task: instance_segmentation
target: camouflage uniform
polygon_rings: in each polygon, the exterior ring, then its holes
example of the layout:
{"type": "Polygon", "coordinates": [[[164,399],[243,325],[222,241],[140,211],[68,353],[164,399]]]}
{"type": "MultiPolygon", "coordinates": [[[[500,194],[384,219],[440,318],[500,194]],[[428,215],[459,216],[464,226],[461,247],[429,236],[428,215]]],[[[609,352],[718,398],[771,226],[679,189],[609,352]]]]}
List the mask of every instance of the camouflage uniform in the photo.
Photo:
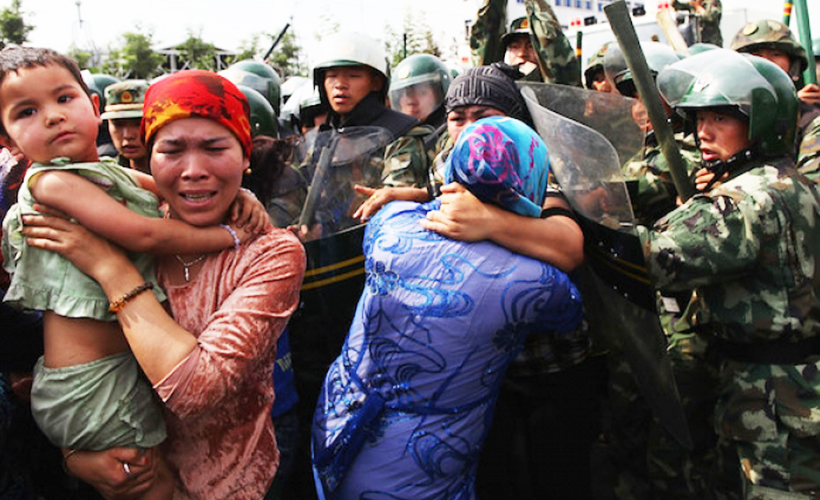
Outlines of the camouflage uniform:
{"type": "Polygon", "coordinates": [[[799,146],[797,163],[797,167],[801,173],[816,183],[820,178],[820,117],[816,117],[805,130],[802,140],[799,146]]]}
{"type": "Polygon", "coordinates": [[[648,266],[660,289],[672,291],[696,287],[696,299],[687,310],[687,320],[701,333],[714,336],[725,359],[722,367],[720,392],[715,425],[722,440],[733,443],[738,453],[747,498],[809,498],[820,493],[820,349],[805,345],[820,340],[820,311],[815,284],[820,276],[815,260],[820,253],[820,201],[809,182],[797,174],[790,159],[782,159],[772,164],[754,160],[708,194],[698,194],[650,228],[638,227],[644,245],[648,266]],[[804,491],[803,496],[787,493],[783,490],[804,491]]]}
{"type": "MultiPolygon", "coordinates": [[[[720,29],[720,24],[722,13],[722,5],[720,0],[703,0],[704,13],[700,15],[700,41],[703,43],[710,43],[722,47],[723,41],[720,29]]],[[[694,7],[689,3],[684,3],[677,0],[673,0],[672,7],[676,10],[695,11],[694,7]]]]}
{"type": "MultiPolygon", "coordinates": [[[[644,149],[626,163],[622,169],[625,181],[634,183],[634,190],[630,191],[634,211],[637,223],[650,226],[659,218],[675,208],[675,201],[676,193],[667,162],[653,133],[649,133],[646,138],[644,149]]],[[[689,174],[692,175],[700,166],[700,153],[692,135],[684,137],[684,133],[677,133],[675,137],[689,174]]]]}
{"type": "Polygon", "coordinates": [[[435,141],[428,147],[427,142],[431,135],[437,133],[431,126],[420,125],[414,127],[408,132],[389,145],[385,150],[384,161],[383,182],[385,186],[399,187],[403,186],[426,187],[428,180],[428,173],[433,163],[435,156],[435,141]]]}
{"type": "MultiPolygon", "coordinates": [[[[529,32],[533,45],[539,58],[544,64],[545,77],[535,70],[524,79],[570,85],[581,86],[581,74],[580,63],[555,14],[546,2],[526,0],[528,17],[514,20],[509,32],[529,32]]],[[[506,0],[485,0],[478,12],[478,17],[472,28],[470,40],[474,66],[487,65],[504,59],[506,47],[502,40],[506,17],[506,0]]]]}

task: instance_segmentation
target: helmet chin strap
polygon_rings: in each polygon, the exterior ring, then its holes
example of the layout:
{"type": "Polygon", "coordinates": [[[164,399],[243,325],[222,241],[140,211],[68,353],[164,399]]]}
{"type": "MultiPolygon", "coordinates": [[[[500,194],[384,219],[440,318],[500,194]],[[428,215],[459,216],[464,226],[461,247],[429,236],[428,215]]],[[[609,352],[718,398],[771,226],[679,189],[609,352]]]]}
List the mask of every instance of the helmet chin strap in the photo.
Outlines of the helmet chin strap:
{"type": "Polygon", "coordinates": [[[707,192],[711,190],[715,183],[721,180],[725,173],[737,170],[742,166],[758,156],[758,149],[755,143],[739,151],[725,161],[721,160],[716,160],[704,162],[704,166],[715,175],[706,185],[701,192],[707,192]]]}

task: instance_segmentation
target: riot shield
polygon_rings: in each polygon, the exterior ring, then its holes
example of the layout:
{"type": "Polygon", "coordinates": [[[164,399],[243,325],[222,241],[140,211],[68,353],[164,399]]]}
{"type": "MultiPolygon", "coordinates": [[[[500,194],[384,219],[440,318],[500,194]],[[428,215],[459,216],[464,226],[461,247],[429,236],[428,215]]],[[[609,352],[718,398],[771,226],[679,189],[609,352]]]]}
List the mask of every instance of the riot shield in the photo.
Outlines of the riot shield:
{"type": "Polygon", "coordinates": [[[620,166],[637,154],[643,146],[644,132],[648,119],[640,113],[639,101],[618,94],[601,92],[569,86],[527,82],[519,82],[519,87],[531,89],[539,105],[558,114],[595,130],[604,136],[609,143],[616,148],[620,166]]]}
{"type": "MultiPolygon", "coordinates": [[[[614,144],[623,139],[627,145],[630,141],[627,128],[598,125],[606,130],[608,136],[592,128],[542,106],[541,100],[547,103],[560,102],[564,110],[574,105],[561,100],[567,94],[561,86],[548,85],[538,89],[526,86],[522,92],[538,131],[547,144],[552,171],[579,217],[579,222],[584,232],[586,265],[579,272],[577,283],[583,293],[587,319],[594,333],[601,341],[621,351],[632,369],[640,389],[659,421],[681,445],[691,449],[691,440],[670,361],[666,353],[667,344],[655,307],[655,293],[648,276],[640,243],[635,231],[630,199],[620,170],[621,160],[614,144]]],[[[586,109],[587,100],[574,104],[575,108],[586,109]]],[[[629,147],[622,145],[621,150],[628,153],[629,147]]],[[[598,97],[591,94],[586,95],[590,100],[598,97]]]]}
{"type": "MultiPolygon", "coordinates": [[[[301,290],[300,304],[289,324],[290,339],[296,388],[300,396],[299,415],[300,425],[309,430],[316,400],[329,365],[338,356],[351,323],[364,283],[365,274],[362,247],[364,226],[351,216],[366,197],[355,192],[353,186],[359,184],[379,188],[382,184],[383,158],[385,147],[393,138],[387,130],[377,127],[350,127],[337,131],[320,132],[307,138],[314,163],[307,166],[306,175],[310,182],[309,193],[301,217],[312,229],[313,238],[304,243],[307,256],[307,267],[301,290]]],[[[300,443],[304,450],[310,450],[309,442],[300,443]]],[[[304,461],[308,461],[308,457],[299,457],[304,461]]]]}

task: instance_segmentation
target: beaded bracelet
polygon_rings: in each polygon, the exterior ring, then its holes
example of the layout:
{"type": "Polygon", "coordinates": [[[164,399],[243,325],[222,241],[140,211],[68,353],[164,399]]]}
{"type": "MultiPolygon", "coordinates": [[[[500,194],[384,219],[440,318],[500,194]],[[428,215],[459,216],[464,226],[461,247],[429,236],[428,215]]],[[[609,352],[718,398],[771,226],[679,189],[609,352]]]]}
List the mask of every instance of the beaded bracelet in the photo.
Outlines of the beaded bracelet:
{"type": "Polygon", "coordinates": [[[109,303],[109,312],[116,313],[123,309],[126,303],[141,293],[148,290],[153,289],[154,284],[146,281],[129,292],[123,295],[118,299],[109,303]]]}
{"type": "Polygon", "coordinates": [[[233,228],[228,225],[224,224],[220,224],[219,227],[224,229],[229,232],[232,237],[234,241],[234,249],[239,249],[241,244],[240,240],[236,232],[233,228]]]}

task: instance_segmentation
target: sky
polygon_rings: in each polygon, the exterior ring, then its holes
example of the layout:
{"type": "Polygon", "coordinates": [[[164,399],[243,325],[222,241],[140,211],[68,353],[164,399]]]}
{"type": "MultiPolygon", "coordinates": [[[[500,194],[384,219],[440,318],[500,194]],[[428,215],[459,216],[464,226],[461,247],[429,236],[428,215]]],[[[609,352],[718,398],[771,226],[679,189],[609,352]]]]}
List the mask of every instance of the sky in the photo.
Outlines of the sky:
{"type": "MultiPolygon", "coordinates": [[[[184,41],[190,31],[223,49],[236,50],[249,42],[254,34],[277,34],[287,22],[306,53],[306,63],[319,42],[316,35],[331,29],[335,23],[343,30],[359,31],[381,39],[385,39],[385,27],[389,25],[396,32],[400,32],[403,21],[409,13],[429,26],[444,54],[453,51],[456,44],[464,42],[464,22],[474,17],[480,0],[199,0],[141,0],[133,3],[108,0],[21,0],[24,19],[36,28],[29,34],[29,45],[49,47],[65,53],[72,44],[84,48],[92,46],[104,49],[121,45],[120,35],[126,31],[151,32],[158,46],[170,46],[184,41]]],[[[723,0],[724,14],[745,9],[744,14],[751,21],[766,17],[778,20],[782,19],[783,0],[723,0]]],[[[820,0],[808,0],[813,38],[820,38],[820,0]]],[[[0,7],[11,5],[11,0],[0,0],[0,7]]],[[[264,46],[271,39],[262,36],[264,46]]],[[[729,42],[732,35],[723,35],[729,42]]]]}

